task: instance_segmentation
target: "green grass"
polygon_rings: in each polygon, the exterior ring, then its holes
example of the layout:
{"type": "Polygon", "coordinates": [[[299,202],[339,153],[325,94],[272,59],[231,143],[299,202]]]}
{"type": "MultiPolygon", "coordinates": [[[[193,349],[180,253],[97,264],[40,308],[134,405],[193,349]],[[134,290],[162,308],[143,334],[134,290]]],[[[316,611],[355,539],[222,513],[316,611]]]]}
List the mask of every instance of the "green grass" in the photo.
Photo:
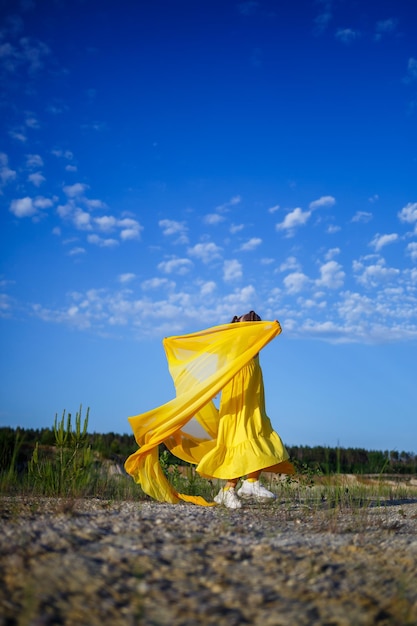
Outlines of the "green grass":
{"type": "MultiPolygon", "coordinates": [[[[17,460],[24,441],[24,435],[16,431],[14,446],[8,453],[7,462],[0,471],[0,493],[4,495],[24,495],[66,498],[86,498],[91,497],[117,501],[130,500],[142,500],[147,498],[139,486],[122,471],[117,474],[118,465],[105,458],[96,450],[92,450],[87,432],[89,409],[83,418],[81,406],[73,421],[70,413],[63,412],[60,420],[56,414],[53,429],[55,445],[41,445],[37,441],[28,464],[23,469],[18,466],[17,460]]],[[[296,476],[283,479],[274,475],[263,474],[262,480],[277,496],[277,506],[283,506],[289,512],[296,509],[315,513],[319,511],[360,513],[372,507],[404,502],[411,499],[417,499],[417,485],[411,486],[411,476],[397,477],[397,480],[389,480],[382,467],[378,475],[370,477],[329,472],[325,474],[305,464],[298,464],[296,476]]],[[[216,480],[207,480],[200,477],[192,466],[182,466],[165,450],[160,456],[161,467],[173,486],[178,492],[193,495],[199,495],[211,502],[223,483],[216,480]]]]}

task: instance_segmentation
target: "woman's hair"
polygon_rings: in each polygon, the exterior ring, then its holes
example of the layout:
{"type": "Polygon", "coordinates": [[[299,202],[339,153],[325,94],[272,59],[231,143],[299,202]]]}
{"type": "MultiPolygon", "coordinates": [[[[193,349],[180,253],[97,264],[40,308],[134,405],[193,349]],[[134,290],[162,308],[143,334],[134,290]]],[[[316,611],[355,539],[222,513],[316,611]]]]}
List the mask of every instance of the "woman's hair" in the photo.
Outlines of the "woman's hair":
{"type": "Polygon", "coordinates": [[[261,321],[261,318],[255,311],[251,310],[250,312],[243,315],[239,317],[238,316],[234,316],[231,322],[232,323],[248,321],[261,321]]]}

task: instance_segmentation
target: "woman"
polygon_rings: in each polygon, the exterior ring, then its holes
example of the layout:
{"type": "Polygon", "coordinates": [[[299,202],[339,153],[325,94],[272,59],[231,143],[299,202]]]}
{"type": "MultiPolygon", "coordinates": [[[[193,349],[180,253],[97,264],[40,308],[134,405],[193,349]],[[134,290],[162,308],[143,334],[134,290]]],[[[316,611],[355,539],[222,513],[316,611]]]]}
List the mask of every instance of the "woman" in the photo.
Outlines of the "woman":
{"type": "MultiPolygon", "coordinates": [[[[279,436],[273,429],[265,410],[263,378],[258,353],[241,369],[223,389],[219,412],[219,427],[215,448],[204,457],[197,467],[199,473],[227,480],[226,484],[214,499],[216,503],[235,509],[242,507],[240,498],[272,501],[276,496],[262,485],[259,480],[262,471],[281,473],[294,473],[294,468],[288,461],[288,454],[279,436]],[[236,487],[240,477],[247,475],[237,493],[236,487]]],[[[240,317],[234,316],[232,323],[243,322],[258,322],[262,319],[253,310],[240,317]]]]}
{"type": "Polygon", "coordinates": [[[241,508],[240,498],[271,499],[275,496],[260,484],[259,477],[262,470],[293,474],[294,470],[279,436],[274,432],[265,411],[263,383],[258,354],[265,345],[282,331],[278,322],[263,322],[255,312],[251,312],[229,323],[187,335],[168,337],[163,342],[171,375],[176,389],[176,397],[167,403],[148,412],[129,418],[139,449],[126,460],[125,469],[148,495],[158,500],[177,504],[180,500],[206,506],[222,504],[229,508],[241,508]],[[224,479],[228,482],[211,504],[201,497],[178,493],[168,481],[159,463],[158,446],[162,443],[181,460],[197,465],[196,469],[203,477],[224,479]],[[248,476],[236,495],[235,488],[240,476],[248,476]],[[213,398],[222,391],[220,409],[215,408],[213,398]]]}

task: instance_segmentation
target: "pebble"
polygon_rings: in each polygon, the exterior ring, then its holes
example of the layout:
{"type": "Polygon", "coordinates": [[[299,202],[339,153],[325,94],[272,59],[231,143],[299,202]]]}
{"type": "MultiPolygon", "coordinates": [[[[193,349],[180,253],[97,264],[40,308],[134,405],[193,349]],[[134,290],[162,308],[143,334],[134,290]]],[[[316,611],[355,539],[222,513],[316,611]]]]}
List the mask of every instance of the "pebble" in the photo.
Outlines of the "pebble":
{"type": "Polygon", "coordinates": [[[276,626],[292,624],[299,626],[415,626],[417,621],[417,501],[412,500],[391,506],[380,505],[353,511],[320,509],[312,512],[280,500],[268,505],[245,503],[243,509],[232,511],[219,507],[207,508],[184,504],[172,505],[148,501],[110,502],[97,499],[68,500],[1,497],[0,502],[0,626],[51,626],[57,624],[72,626],[192,626],[201,625],[226,626],[243,625],[276,626]]]}

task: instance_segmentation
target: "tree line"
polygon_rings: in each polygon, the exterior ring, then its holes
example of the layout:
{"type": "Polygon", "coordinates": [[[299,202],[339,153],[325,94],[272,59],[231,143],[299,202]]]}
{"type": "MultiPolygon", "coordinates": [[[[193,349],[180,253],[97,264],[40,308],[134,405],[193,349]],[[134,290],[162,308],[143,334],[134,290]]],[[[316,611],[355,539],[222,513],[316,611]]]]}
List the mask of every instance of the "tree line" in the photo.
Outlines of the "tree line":
{"type": "MultiPolygon", "coordinates": [[[[367,450],[363,448],[351,448],[320,446],[296,446],[286,445],[290,458],[299,468],[306,468],[326,474],[339,473],[362,474],[417,474],[417,455],[412,452],[389,450],[367,450]]],[[[8,469],[13,460],[17,470],[24,467],[30,459],[36,444],[46,447],[54,447],[56,443],[54,430],[50,428],[32,429],[0,427],[0,472],[8,469]]],[[[132,434],[122,434],[110,432],[105,434],[97,433],[87,434],[88,445],[103,459],[111,459],[123,465],[125,459],[137,449],[137,445],[132,434]]],[[[183,464],[177,458],[168,453],[170,463],[175,464],[183,464]]],[[[161,451],[166,451],[165,446],[160,445],[161,451]]]]}

